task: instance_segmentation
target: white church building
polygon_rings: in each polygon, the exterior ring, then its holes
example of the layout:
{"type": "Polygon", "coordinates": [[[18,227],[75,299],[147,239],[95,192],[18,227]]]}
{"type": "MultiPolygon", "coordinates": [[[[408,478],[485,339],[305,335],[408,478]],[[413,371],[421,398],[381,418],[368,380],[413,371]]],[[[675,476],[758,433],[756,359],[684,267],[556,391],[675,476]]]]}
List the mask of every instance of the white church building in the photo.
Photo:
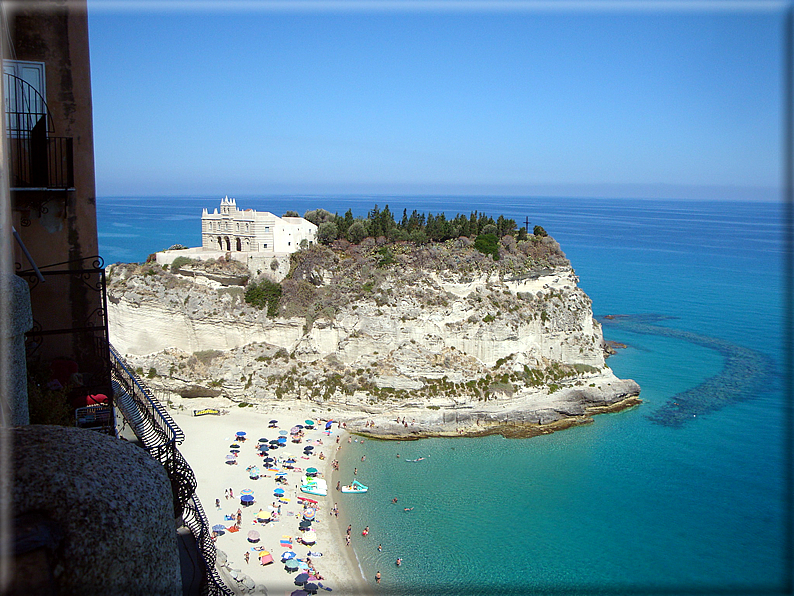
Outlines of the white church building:
{"type": "Polygon", "coordinates": [[[279,217],[269,212],[258,212],[252,209],[239,210],[236,205],[236,200],[227,196],[220,201],[220,212],[217,207],[212,214],[205,208],[202,213],[202,249],[212,251],[261,253],[291,253],[297,251],[305,239],[307,247],[316,243],[317,226],[301,217],[279,217]]]}

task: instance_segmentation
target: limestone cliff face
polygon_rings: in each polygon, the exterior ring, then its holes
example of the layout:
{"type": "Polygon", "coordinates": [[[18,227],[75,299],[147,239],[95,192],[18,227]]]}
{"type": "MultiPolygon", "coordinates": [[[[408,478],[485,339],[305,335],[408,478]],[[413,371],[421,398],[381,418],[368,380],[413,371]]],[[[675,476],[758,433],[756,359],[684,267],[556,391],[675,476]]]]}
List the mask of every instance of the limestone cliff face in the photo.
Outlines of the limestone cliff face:
{"type": "Polygon", "coordinates": [[[601,326],[593,319],[590,299],[577,286],[578,278],[556,244],[547,238],[545,253],[528,255],[539,247],[507,246],[499,263],[458,241],[424,250],[410,247],[337,246],[334,251],[320,247],[294,255],[291,274],[284,282],[278,317],[268,318],[266,312],[244,303],[243,288],[226,286],[200,275],[185,276],[164,271],[160,266],[119,266],[109,274],[109,318],[111,343],[144,371],[152,371],[151,383],[173,393],[199,395],[201,386],[237,400],[257,403],[271,399],[307,399],[359,408],[447,407],[450,401],[486,407],[501,402],[518,403],[533,395],[563,394],[566,388],[583,387],[594,401],[605,405],[640,392],[636,384],[622,385],[605,364],[601,326]]]}

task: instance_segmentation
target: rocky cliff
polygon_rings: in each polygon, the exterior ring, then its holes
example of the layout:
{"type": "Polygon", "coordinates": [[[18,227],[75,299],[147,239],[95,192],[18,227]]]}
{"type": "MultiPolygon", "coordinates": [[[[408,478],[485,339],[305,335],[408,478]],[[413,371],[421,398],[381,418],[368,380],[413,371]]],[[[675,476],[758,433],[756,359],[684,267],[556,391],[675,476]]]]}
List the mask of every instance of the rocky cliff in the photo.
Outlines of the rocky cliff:
{"type": "Polygon", "coordinates": [[[601,326],[593,319],[590,299],[577,286],[577,276],[553,239],[531,237],[523,243],[507,237],[499,245],[499,261],[474,249],[466,238],[433,245],[388,245],[368,239],[358,246],[338,241],[332,249],[318,246],[292,255],[289,274],[280,284],[281,297],[272,315],[245,302],[243,287],[227,285],[199,271],[172,272],[157,265],[118,265],[109,274],[110,340],[156,388],[185,397],[221,395],[238,402],[260,405],[293,403],[346,412],[353,429],[383,436],[503,432],[506,424],[524,428],[523,434],[587,420],[590,413],[633,405],[640,390],[634,381],[619,381],[605,364],[601,326]],[[409,416],[415,425],[379,424],[377,434],[361,421],[375,419],[395,421],[409,416]]]}

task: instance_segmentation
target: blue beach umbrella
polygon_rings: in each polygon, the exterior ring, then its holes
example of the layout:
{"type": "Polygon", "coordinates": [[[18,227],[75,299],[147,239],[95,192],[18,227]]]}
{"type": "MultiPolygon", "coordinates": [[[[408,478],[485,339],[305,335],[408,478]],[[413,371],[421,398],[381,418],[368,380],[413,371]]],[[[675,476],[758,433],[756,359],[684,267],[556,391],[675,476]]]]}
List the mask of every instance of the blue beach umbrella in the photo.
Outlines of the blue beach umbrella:
{"type": "Polygon", "coordinates": [[[226,530],[226,527],[222,524],[217,524],[212,527],[212,528],[213,531],[217,532],[221,532],[226,530]]]}
{"type": "Polygon", "coordinates": [[[278,495],[282,495],[285,493],[284,489],[280,488],[276,488],[275,490],[274,488],[274,494],[278,495]]]}
{"type": "Polygon", "coordinates": [[[282,431],[279,431],[279,435],[284,436],[288,435],[288,431],[284,430],[280,430],[282,431]]]}
{"type": "Polygon", "coordinates": [[[281,559],[284,561],[291,560],[289,559],[293,559],[298,556],[295,552],[291,551],[287,551],[283,553],[282,552],[281,559]]]}
{"type": "Polygon", "coordinates": [[[328,421],[325,426],[325,429],[328,430],[330,429],[334,421],[330,420],[332,421],[328,421]]]}
{"type": "Polygon", "coordinates": [[[309,577],[310,576],[306,573],[299,573],[294,579],[295,586],[296,585],[301,585],[307,582],[309,577]]]}
{"type": "Polygon", "coordinates": [[[312,594],[317,592],[319,588],[318,588],[317,584],[313,583],[308,583],[304,585],[304,589],[308,592],[312,594]]]}
{"type": "Polygon", "coordinates": [[[242,503],[250,503],[254,501],[254,497],[249,494],[248,494],[241,496],[241,498],[240,499],[242,503]]]}
{"type": "Polygon", "coordinates": [[[294,558],[286,561],[285,562],[285,566],[288,571],[293,571],[297,570],[299,566],[298,561],[297,562],[294,558]]]}
{"type": "Polygon", "coordinates": [[[238,431],[236,434],[236,436],[240,437],[242,436],[246,436],[246,432],[242,431],[238,431]]]}

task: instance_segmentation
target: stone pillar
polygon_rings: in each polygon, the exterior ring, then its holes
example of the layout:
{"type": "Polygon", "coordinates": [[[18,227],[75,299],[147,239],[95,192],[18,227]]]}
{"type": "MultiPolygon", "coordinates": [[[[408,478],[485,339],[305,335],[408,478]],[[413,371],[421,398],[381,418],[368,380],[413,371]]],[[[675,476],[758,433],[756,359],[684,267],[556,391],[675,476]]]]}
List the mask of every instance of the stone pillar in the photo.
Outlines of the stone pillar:
{"type": "Polygon", "coordinates": [[[28,283],[17,275],[6,274],[1,282],[3,287],[9,289],[11,296],[10,313],[3,325],[3,336],[0,341],[4,347],[4,357],[3,369],[6,375],[8,402],[8,406],[10,410],[10,425],[19,426],[29,424],[25,338],[24,334],[32,328],[33,324],[28,283]]]}

